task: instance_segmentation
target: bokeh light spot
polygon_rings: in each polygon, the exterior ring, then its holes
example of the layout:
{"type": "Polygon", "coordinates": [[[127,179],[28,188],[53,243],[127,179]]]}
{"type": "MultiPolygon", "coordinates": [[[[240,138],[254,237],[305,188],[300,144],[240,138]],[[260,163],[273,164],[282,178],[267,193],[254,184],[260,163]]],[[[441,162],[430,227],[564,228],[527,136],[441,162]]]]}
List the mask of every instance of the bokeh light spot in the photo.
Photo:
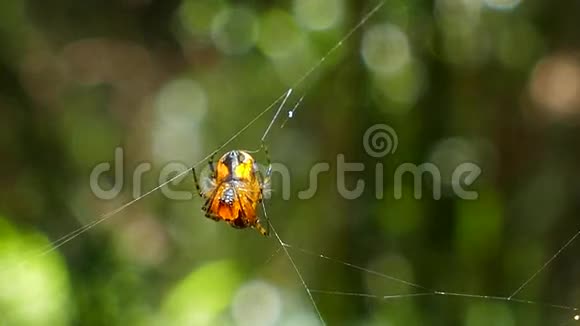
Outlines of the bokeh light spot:
{"type": "Polygon", "coordinates": [[[483,5],[481,0],[438,0],[435,4],[434,13],[439,28],[442,45],[441,49],[436,51],[447,61],[451,63],[466,66],[477,66],[482,64],[488,58],[490,50],[489,37],[486,33],[482,33],[480,29],[482,18],[482,7],[483,5]]]}
{"type": "MultiPolygon", "coordinates": [[[[493,175],[493,167],[490,163],[492,154],[493,148],[487,151],[488,143],[484,141],[476,141],[461,137],[451,137],[439,141],[433,148],[429,157],[429,161],[436,165],[440,173],[441,179],[442,193],[448,195],[454,196],[453,187],[464,187],[465,185],[461,184],[461,178],[454,180],[453,176],[457,168],[463,163],[473,163],[486,171],[486,176],[493,175]]],[[[440,185],[433,185],[438,187],[440,185]]],[[[467,188],[473,188],[473,186],[467,188]]]]}
{"type": "Polygon", "coordinates": [[[244,7],[237,7],[235,8],[228,8],[223,10],[214,17],[212,24],[212,38],[217,47],[223,52],[227,54],[241,54],[250,50],[254,45],[258,36],[258,25],[256,17],[253,11],[244,7]]]}
{"type": "Polygon", "coordinates": [[[271,58],[278,58],[287,57],[304,48],[305,41],[304,36],[301,32],[296,23],[291,15],[284,11],[278,10],[273,10],[263,15],[260,24],[260,35],[258,43],[259,47],[264,54],[271,58]]]}
{"type": "Polygon", "coordinates": [[[185,0],[182,4],[178,12],[181,24],[186,31],[193,35],[206,35],[210,34],[213,19],[224,7],[223,1],[219,0],[185,0]]]}
{"type": "Polygon", "coordinates": [[[0,285],[0,319],[2,324],[11,325],[63,325],[67,324],[69,308],[69,288],[67,271],[63,261],[56,251],[51,252],[44,255],[34,257],[26,256],[32,252],[38,252],[46,249],[48,242],[45,238],[35,234],[26,234],[16,231],[10,224],[0,217],[0,285]]]}
{"type": "Polygon", "coordinates": [[[198,135],[201,121],[207,110],[207,99],[205,90],[196,82],[188,79],[177,79],[170,82],[163,86],[156,99],[155,107],[156,111],[156,118],[155,125],[153,129],[153,154],[158,161],[173,161],[180,160],[183,162],[192,162],[198,153],[195,151],[201,146],[196,146],[194,142],[199,139],[198,135]]]}
{"type": "Polygon", "coordinates": [[[533,71],[530,83],[530,90],[533,101],[542,109],[547,113],[555,117],[569,116],[572,113],[578,113],[580,105],[580,65],[576,59],[563,55],[557,55],[545,58],[538,63],[533,71]]]}
{"type": "Polygon", "coordinates": [[[498,35],[496,47],[496,54],[500,62],[504,65],[511,68],[528,69],[538,58],[543,46],[541,37],[535,27],[527,21],[516,21],[509,23],[509,28],[502,28],[498,35]]]}
{"type": "Polygon", "coordinates": [[[521,2],[521,0],[484,0],[484,4],[488,7],[492,9],[498,10],[505,11],[511,10],[517,7],[521,2]]]}
{"type": "Polygon", "coordinates": [[[117,248],[120,254],[128,260],[147,266],[153,266],[161,264],[167,257],[169,251],[167,237],[161,225],[155,219],[150,216],[144,215],[139,215],[138,217],[129,221],[122,225],[120,225],[116,228],[117,248]]]}
{"type": "Polygon", "coordinates": [[[445,24],[452,23],[464,23],[473,26],[479,21],[482,7],[482,0],[437,0],[435,3],[435,13],[440,22],[445,24]]]}
{"type": "Polygon", "coordinates": [[[253,281],[242,286],[234,296],[232,308],[232,313],[237,325],[272,325],[277,324],[281,314],[281,298],[276,288],[269,284],[261,281],[253,281]]]}
{"type": "Polygon", "coordinates": [[[323,30],[331,28],[341,21],[344,11],[344,0],[294,0],[294,13],[296,18],[300,25],[311,30],[323,30]]]}
{"type": "Polygon", "coordinates": [[[425,88],[426,82],[425,74],[423,69],[419,62],[412,61],[397,72],[391,75],[375,74],[373,81],[375,86],[380,93],[379,99],[377,103],[384,111],[395,114],[404,114],[408,112],[417,101],[425,88]]]}
{"type": "Polygon", "coordinates": [[[361,51],[364,62],[368,68],[374,72],[389,75],[393,74],[401,69],[411,61],[411,52],[406,34],[396,25],[388,24],[376,25],[365,32],[363,38],[361,51]]]}
{"type": "Polygon", "coordinates": [[[236,265],[228,261],[218,261],[203,265],[191,273],[174,288],[167,297],[163,308],[165,320],[172,325],[215,325],[221,312],[225,310],[231,301],[235,291],[239,284],[241,277],[237,269],[236,265]]]}

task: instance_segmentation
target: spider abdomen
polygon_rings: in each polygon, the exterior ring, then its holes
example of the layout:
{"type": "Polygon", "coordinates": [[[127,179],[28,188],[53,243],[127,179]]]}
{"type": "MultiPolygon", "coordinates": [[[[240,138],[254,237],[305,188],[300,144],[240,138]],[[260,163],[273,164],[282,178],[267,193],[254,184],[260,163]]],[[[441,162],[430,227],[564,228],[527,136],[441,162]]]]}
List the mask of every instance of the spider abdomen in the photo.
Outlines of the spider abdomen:
{"type": "Polygon", "coordinates": [[[207,200],[203,210],[206,211],[206,216],[218,221],[223,220],[236,228],[254,227],[264,234],[268,232],[261,226],[257,217],[257,204],[261,202],[263,194],[268,183],[263,180],[268,180],[269,176],[266,178],[262,177],[253,158],[248,152],[239,150],[234,150],[224,154],[217,163],[214,170],[211,162],[212,173],[207,180],[203,180],[208,184],[213,186],[204,191],[200,190],[201,196],[206,198],[207,200]]]}

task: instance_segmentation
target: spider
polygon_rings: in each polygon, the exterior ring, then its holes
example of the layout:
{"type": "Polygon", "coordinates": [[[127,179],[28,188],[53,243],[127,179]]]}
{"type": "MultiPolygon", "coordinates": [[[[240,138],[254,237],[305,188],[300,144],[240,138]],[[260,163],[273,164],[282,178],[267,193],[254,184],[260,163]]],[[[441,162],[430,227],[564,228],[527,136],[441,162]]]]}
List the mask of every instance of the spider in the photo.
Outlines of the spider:
{"type": "Polygon", "coordinates": [[[209,161],[210,175],[203,178],[201,187],[194,167],[192,171],[195,184],[200,197],[207,200],[202,208],[206,217],[218,221],[223,220],[235,228],[252,227],[266,237],[269,233],[269,223],[267,229],[262,226],[256,212],[257,206],[263,199],[264,193],[269,190],[269,185],[272,167],[266,146],[263,142],[261,147],[265,153],[268,167],[264,177],[260,171],[256,162],[247,150],[233,150],[226,153],[220,158],[215,167],[213,155],[209,161]]]}

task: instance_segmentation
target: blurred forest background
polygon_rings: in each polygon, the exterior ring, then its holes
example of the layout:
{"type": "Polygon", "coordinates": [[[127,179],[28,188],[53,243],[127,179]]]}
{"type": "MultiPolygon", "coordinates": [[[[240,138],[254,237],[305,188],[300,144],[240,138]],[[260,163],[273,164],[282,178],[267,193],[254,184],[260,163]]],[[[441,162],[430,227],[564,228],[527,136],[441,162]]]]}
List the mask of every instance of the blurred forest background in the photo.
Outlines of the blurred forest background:
{"type": "MultiPolygon", "coordinates": [[[[165,164],[187,167],[204,158],[299,80],[309,69],[376,5],[376,1],[318,0],[256,1],[195,0],[70,0],[36,1],[3,0],[0,7],[0,325],[318,325],[319,319],[295,272],[274,237],[263,238],[254,230],[239,230],[204,218],[199,197],[175,201],[158,191],[136,202],[96,227],[49,253],[36,255],[52,242],[157,186],[165,164]],[[123,164],[122,191],[111,199],[99,199],[90,188],[90,173],[100,162],[123,164]],[[145,161],[152,165],[135,189],[133,171],[145,161]],[[115,148],[123,148],[123,161],[115,160],[115,148]]],[[[269,218],[287,243],[437,290],[508,297],[578,230],[580,205],[580,1],[526,0],[387,0],[382,8],[295,89],[289,107],[304,94],[304,101],[282,130],[277,122],[268,140],[272,161],[286,165],[291,175],[291,199],[283,199],[280,174],[273,178],[273,197],[267,202],[269,218]],[[394,199],[393,174],[399,164],[433,162],[443,171],[443,198],[413,198],[413,178],[405,178],[402,199],[394,199]],[[399,142],[395,153],[378,158],[367,155],[362,142],[365,131],[379,122],[395,129],[399,142]],[[476,162],[484,172],[470,188],[480,193],[478,200],[460,200],[451,190],[449,171],[462,162],[476,162]],[[343,154],[347,162],[364,162],[366,171],[348,173],[349,188],[361,177],[367,184],[362,198],[345,200],[337,190],[336,155],[343,154]],[[321,175],[314,198],[300,200],[296,194],[308,187],[310,170],[317,161],[330,163],[330,172],[321,175]],[[375,164],[385,164],[382,185],[375,181],[375,164]],[[375,187],[384,190],[384,198],[376,199],[375,187]]],[[[386,300],[312,293],[326,322],[331,325],[573,325],[575,312],[539,305],[446,296],[432,296],[386,300]]],[[[425,292],[410,286],[290,249],[310,289],[385,295],[425,292]]],[[[574,243],[517,295],[520,299],[580,307],[580,244],[574,243]]],[[[224,149],[255,149],[273,114],[273,109],[224,149]]],[[[195,193],[190,173],[169,188],[195,193]]],[[[98,178],[102,189],[114,187],[116,175],[110,171],[98,178]]],[[[426,179],[424,193],[432,191],[426,179]]]]}

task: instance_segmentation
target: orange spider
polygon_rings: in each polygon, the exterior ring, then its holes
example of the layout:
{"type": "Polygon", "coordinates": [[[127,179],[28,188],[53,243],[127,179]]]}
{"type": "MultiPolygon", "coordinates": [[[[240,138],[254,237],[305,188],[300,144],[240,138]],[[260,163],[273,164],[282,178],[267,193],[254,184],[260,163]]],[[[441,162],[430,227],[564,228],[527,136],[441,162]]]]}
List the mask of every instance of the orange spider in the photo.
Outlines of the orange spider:
{"type": "MultiPolygon", "coordinates": [[[[256,229],[263,235],[268,235],[268,230],[261,225],[256,212],[257,206],[263,199],[264,192],[268,189],[270,176],[272,171],[270,161],[267,156],[268,168],[264,179],[254,159],[247,151],[239,150],[233,150],[224,154],[219,160],[214,169],[213,156],[209,162],[210,175],[204,178],[203,189],[199,184],[195,169],[191,168],[199,196],[207,200],[201,210],[206,211],[205,216],[216,221],[222,220],[237,228],[251,227],[256,229]]],[[[263,147],[267,155],[267,149],[263,147]]]]}

